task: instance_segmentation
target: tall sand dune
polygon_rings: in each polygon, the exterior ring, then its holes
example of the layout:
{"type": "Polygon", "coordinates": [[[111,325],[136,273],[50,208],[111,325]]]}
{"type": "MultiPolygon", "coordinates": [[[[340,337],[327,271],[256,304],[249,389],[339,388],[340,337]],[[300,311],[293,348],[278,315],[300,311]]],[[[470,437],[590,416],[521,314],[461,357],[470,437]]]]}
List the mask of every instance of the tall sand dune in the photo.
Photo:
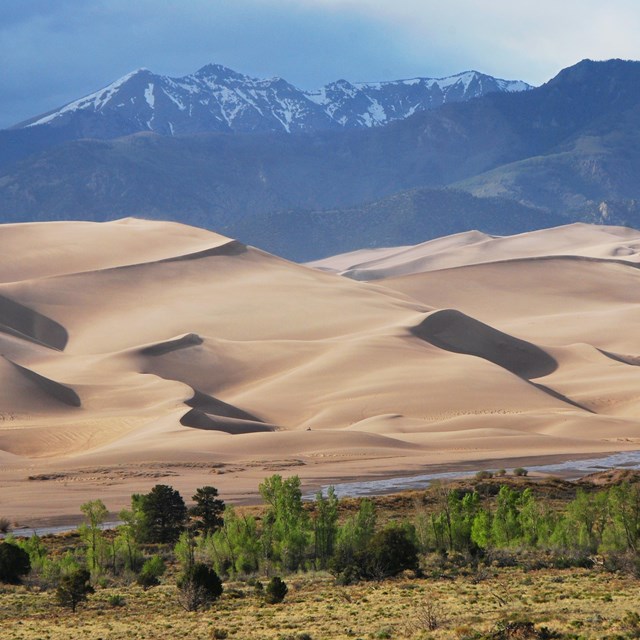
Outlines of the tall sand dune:
{"type": "Polygon", "coordinates": [[[265,474],[298,473],[309,488],[332,479],[417,472],[431,465],[529,456],[578,455],[640,447],[640,232],[623,228],[574,225],[501,239],[472,231],[410,247],[365,250],[321,261],[312,266],[297,265],[216,234],[178,224],[128,219],[104,224],[68,222],[0,226],[0,334],[0,514],[17,520],[73,513],[86,500],[102,496],[113,510],[125,506],[129,495],[162,481],[187,492],[209,483],[235,499],[251,499],[265,474]]]}

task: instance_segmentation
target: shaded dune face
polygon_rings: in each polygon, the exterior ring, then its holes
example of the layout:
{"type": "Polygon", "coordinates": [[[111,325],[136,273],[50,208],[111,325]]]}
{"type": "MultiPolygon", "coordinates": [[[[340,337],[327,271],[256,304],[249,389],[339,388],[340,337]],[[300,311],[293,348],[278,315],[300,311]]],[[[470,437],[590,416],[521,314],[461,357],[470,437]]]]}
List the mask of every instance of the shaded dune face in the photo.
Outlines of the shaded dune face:
{"type": "Polygon", "coordinates": [[[557,362],[543,350],[535,345],[506,334],[453,309],[432,312],[417,326],[411,330],[414,335],[440,348],[458,353],[462,353],[483,358],[523,378],[529,379],[542,377],[551,374],[557,367],[557,362]]]}
{"type": "Polygon", "coordinates": [[[575,225],[502,239],[472,232],[411,247],[390,248],[327,259],[315,268],[294,264],[216,234],[182,225],[128,219],[109,223],[48,223],[0,227],[0,246],[14,245],[17,261],[0,263],[0,449],[12,459],[45,458],[97,462],[214,459],[237,461],[299,457],[308,463],[344,461],[354,475],[360,460],[413,460],[422,463],[487,456],[604,451],[638,445],[640,427],[640,271],[637,266],[640,233],[633,230],[575,225]]]}
{"type": "Polygon", "coordinates": [[[35,342],[53,349],[63,350],[67,344],[68,336],[66,329],[61,325],[50,318],[8,298],[0,295],[0,331],[35,342]]]}

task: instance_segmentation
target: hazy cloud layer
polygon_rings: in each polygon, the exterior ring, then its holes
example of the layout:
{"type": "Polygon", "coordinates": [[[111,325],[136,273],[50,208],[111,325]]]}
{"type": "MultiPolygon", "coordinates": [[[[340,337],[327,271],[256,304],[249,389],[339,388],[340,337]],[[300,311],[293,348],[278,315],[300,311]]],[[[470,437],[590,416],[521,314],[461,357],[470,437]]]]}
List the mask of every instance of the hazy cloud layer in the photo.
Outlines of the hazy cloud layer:
{"type": "Polygon", "coordinates": [[[564,0],[562,4],[548,0],[453,0],[446,4],[439,0],[190,0],[183,2],[152,0],[3,0],[0,12],[0,85],[2,89],[0,128],[45,111],[101,87],[141,65],[167,75],[184,75],[210,62],[219,62],[246,74],[262,77],[281,76],[297,85],[309,88],[340,78],[355,80],[391,79],[421,75],[441,76],[472,68],[494,75],[542,83],[562,68],[585,58],[640,58],[640,8],[636,0],[611,0],[607,4],[593,0],[564,0]]]}

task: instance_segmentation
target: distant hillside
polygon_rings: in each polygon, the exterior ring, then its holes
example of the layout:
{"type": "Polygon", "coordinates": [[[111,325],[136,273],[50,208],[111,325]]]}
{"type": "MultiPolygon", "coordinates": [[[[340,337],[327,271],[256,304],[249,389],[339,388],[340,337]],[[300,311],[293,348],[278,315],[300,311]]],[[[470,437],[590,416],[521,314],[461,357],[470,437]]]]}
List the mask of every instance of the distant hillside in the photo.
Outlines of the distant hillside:
{"type": "Polygon", "coordinates": [[[228,225],[223,232],[272,253],[297,261],[307,261],[356,249],[413,244],[471,229],[479,229],[489,234],[508,235],[564,224],[563,217],[499,197],[479,198],[462,191],[439,189],[415,189],[351,209],[320,211],[291,211],[251,216],[228,225]],[[304,219],[304,226],[298,223],[304,219]]]}

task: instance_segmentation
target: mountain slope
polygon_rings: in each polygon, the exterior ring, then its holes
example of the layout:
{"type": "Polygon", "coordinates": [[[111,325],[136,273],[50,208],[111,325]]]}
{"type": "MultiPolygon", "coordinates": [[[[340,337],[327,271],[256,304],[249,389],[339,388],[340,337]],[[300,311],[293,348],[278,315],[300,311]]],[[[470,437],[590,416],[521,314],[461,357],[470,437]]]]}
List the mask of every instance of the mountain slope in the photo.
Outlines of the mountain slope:
{"type": "MultiPolygon", "coordinates": [[[[483,196],[498,196],[513,202],[512,211],[522,205],[573,221],[582,220],[634,225],[640,222],[637,203],[640,199],[639,162],[640,62],[611,61],[600,62],[583,61],[537,89],[515,93],[493,93],[467,102],[450,103],[380,127],[348,129],[291,135],[283,132],[247,133],[211,133],[164,137],[148,132],[106,141],[84,140],[67,143],[4,168],[0,173],[0,215],[7,220],[67,218],[107,219],[134,214],[155,218],[176,219],[246,237],[243,219],[285,211],[300,211],[300,225],[287,224],[298,245],[305,234],[305,212],[362,208],[362,202],[373,202],[409,189],[455,187],[483,196]]],[[[465,231],[465,215],[481,230],[507,233],[527,229],[510,226],[506,201],[503,215],[493,214],[497,227],[475,223],[490,204],[470,199],[470,210],[456,213],[450,224],[438,226],[438,232],[465,231]]],[[[367,244],[388,243],[382,232],[378,238],[367,236],[367,244]]],[[[345,250],[354,245],[342,245],[328,251],[345,250]]]]}

